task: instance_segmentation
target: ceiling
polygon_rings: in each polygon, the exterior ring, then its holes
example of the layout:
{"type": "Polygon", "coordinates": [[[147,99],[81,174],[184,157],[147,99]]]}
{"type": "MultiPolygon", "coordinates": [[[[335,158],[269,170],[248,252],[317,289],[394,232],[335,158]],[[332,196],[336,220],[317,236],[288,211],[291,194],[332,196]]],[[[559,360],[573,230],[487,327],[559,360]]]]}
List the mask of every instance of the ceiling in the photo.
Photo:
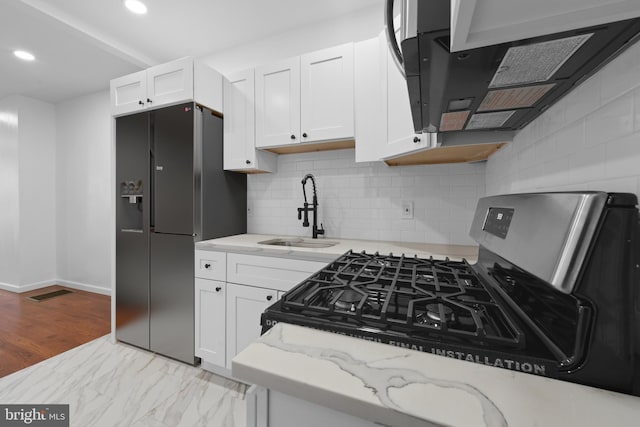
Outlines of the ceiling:
{"type": "Polygon", "coordinates": [[[150,66],[185,56],[201,56],[315,23],[336,18],[365,8],[380,7],[381,13],[383,0],[168,0],[146,0],[149,11],[146,15],[135,15],[125,9],[121,0],[1,0],[0,8],[0,99],[11,94],[24,95],[52,103],[108,88],[109,80],[150,66]],[[16,49],[28,50],[36,56],[36,60],[30,63],[18,60],[12,53],[16,49]]]}

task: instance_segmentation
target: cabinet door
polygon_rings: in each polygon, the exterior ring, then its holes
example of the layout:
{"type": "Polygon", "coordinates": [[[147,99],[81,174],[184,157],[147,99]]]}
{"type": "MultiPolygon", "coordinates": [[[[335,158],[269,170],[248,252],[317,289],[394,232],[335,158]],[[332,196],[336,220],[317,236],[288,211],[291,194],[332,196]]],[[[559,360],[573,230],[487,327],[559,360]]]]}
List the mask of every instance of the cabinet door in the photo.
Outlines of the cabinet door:
{"type": "Polygon", "coordinates": [[[300,58],[296,57],[276,64],[257,68],[255,72],[255,90],[256,98],[255,102],[256,122],[256,148],[293,144],[300,142],[300,58]]]}
{"type": "Polygon", "coordinates": [[[277,291],[269,289],[227,283],[227,318],[226,367],[231,370],[231,363],[234,356],[240,352],[260,336],[261,332],[260,318],[262,313],[265,309],[276,301],[277,291]]]}
{"type": "Polygon", "coordinates": [[[301,122],[302,142],[347,139],[354,139],[354,78],[353,43],[343,45],[303,55],[301,59],[301,122]]]}
{"type": "Polygon", "coordinates": [[[113,116],[117,116],[146,109],[146,97],[147,89],[146,70],[135,73],[111,80],[110,85],[111,111],[113,116]]]}
{"type": "Polygon", "coordinates": [[[218,281],[195,278],[195,355],[201,358],[208,362],[225,368],[226,346],[226,313],[225,309],[226,301],[226,283],[218,281]]]}
{"type": "Polygon", "coordinates": [[[254,104],[254,75],[252,69],[236,74],[224,80],[224,93],[223,97],[225,116],[223,124],[224,128],[224,169],[231,170],[246,169],[255,163],[254,104]]]}
{"type": "Polygon", "coordinates": [[[193,58],[184,58],[175,61],[152,67],[147,70],[147,102],[149,107],[159,107],[174,104],[193,99],[193,58]]]}
{"type": "Polygon", "coordinates": [[[406,81],[396,66],[387,47],[385,47],[387,58],[387,129],[387,143],[381,154],[383,158],[407,153],[428,147],[428,139],[420,134],[416,134],[414,130],[406,81]]]}
{"type": "Polygon", "coordinates": [[[386,38],[382,32],[379,37],[356,43],[354,47],[355,62],[354,66],[355,84],[355,129],[356,137],[355,162],[379,161],[382,157],[382,153],[387,143],[387,67],[386,38]]]}

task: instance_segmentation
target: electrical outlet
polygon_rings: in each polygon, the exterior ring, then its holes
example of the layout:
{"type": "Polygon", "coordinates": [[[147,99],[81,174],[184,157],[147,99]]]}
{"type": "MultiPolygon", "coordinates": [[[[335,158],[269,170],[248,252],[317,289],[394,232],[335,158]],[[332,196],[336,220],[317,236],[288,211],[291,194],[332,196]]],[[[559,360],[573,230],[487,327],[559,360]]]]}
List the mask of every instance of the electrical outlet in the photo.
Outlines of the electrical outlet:
{"type": "Polygon", "coordinates": [[[413,219],[414,215],[413,212],[413,202],[411,201],[402,201],[402,219],[413,219]]]}
{"type": "Polygon", "coordinates": [[[248,204],[247,207],[247,217],[252,217],[253,215],[253,209],[252,205],[248,204]]]}

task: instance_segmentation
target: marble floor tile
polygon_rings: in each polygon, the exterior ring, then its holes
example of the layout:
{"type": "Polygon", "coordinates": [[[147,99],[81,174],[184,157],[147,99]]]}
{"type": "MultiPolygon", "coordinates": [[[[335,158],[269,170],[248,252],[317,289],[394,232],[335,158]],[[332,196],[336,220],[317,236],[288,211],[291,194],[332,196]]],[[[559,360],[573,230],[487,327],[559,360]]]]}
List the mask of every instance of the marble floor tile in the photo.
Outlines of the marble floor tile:
{"type": "Polygon", "coordinates": [[[101,426],[152,427],[205,426],[233,427],[246,425],[246,386],[202,370],[122,343],[112,344],[108,335],[0,379],[0,403],[69,403],[71,426],[101,426]]]}

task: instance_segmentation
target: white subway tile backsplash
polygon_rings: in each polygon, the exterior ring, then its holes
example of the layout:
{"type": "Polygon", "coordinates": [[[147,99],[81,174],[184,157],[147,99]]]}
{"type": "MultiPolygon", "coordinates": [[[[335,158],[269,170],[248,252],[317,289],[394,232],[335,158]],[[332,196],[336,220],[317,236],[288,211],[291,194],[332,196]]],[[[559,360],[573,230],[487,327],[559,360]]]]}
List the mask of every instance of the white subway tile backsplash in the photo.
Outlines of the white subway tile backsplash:
{"type": "MultiPolygon", "coordinates": [[[[458,232],[453,218],[469,222],[462,227],[468,227],[479,197],[484,196],[485,182],[485,164],[435,165],[389,167],[382,163],[354,164],[354,150],[337,150],[339,151],[283,155],[278,156],[278,174],[248,175],[248,200],[253,206],[254,214],[248,218],[248,231],[253,233],[311,235],[310,229],[302,227],[297,218],[297,209],[303,202],[301,179],[307,173],[312,173],[316,177],[319,205],[319,222],[324,223],[328,238],[335,237],[378,240],[464,244],[471,244],[467,236],[458,232]],[[414,205],[414,219],[402,219],[402,200],[412,201],[414,205]],[[283,165],[294,172],[281,173],[283,165]]],[[[309,182],[307,188],[309,201],[311,187],[309,182]]]]}
{"type": "Polygon", "coordinates": [[[553,135],[544,138],[537,143],[532,148],[535,152],[535,160],[531,163],[540,162],[546,162],[552,160],[556,155],[556,141],[553,135]]]}
{"type": "Polygon", "coordinates": [[[569,159],[569,183],[574,184],[603,179],[605,175],[605,164],[602,159],[605,159],[605,145],[596,145],[596,146],[585,149],[573,154],[569,159]]]}
{"type": "Polygon", "coordinates": [[[564,105],[550,109],[518,134],[513,143],[490,158],[486,166],[486,194],[523,191],[567,191],[590,190],[632,192],[636,194],[640,191],[640,107],[640,44],[636,44],[607,66],[576,88],[565,98],[564,105]],[[537,154],[533,158],[528,151],[532,146],[537,154]],[[563,118],[561,126],[557,128],[558,118],[563,118]],[[559,117],[547,117],[558,113],[559,117]],[[543,137],[550,134],[550,140],[543,137]]]}
{"type": "Polygon", "coordinates": [[[563,98],[551,107],[542,115],[536,120],[536,127],[538,128],[536,141],[555,132],[563,128],[565,124],[566,108],[566,99],[563,98]]]}
{"type": "Polygon", "coordinates": [[[637,177],[628,177],[626,178],[618,178],[592,182],[587,185],[587,189],[593,191],[611,191],[612,188],[619,192],[623,192],[638,193],[637,177]]]}
{"type": "Polygon", "coordinates": [[[630,176],[637,176],[640,171],[640,131],[613,141],[606,144],[606,178],[612,178],[630,176]]]}
{"type": "Polygon", "coordinates": [[[633,94],[629,93],[615,99],[598,110],[590,114],[585,121],[585,145],[590,146],[597,145],[628,134],[633,131],[633,94]]]}
{"type": "Polygon", "coordinates": [[[602,102],[606,103],[636,87],[640,86],[640,44],[636,44],[628,49],[628,51],[621,55],[602,69],[601,73],[602,77],[602,102]]]}
{"type": "Polygon", "coordinates": [[[580,85],[566,97],[566,105],[565,116],[566,124],[569,124],[586,116],[601,107],[601,87],[602,79],[601,74],[596,73],[580,85]]]}
{"type": "Polygon", "coordinates": [[[560,157],[568,155],[584,148],[584,137],[585,127],[584,120],[580,120],[572,123],[567,126],[553,135],[552,139],[555,143],[555,155],[560,157]]]}
{"type": "Polygon", "coordinates": [[[398,191],[394,189],[399,187],[401,188],[414,185],[414,177],[412,176],[393,176],[391,182],[391,187],[393,187],[395,192],[396,191],[398,191]]]}
{"type": "Polygon", "coordinates": [[[634,92],[634,130],[639,131],[640,131],[640,88],[637,88],[634,92]]]}

